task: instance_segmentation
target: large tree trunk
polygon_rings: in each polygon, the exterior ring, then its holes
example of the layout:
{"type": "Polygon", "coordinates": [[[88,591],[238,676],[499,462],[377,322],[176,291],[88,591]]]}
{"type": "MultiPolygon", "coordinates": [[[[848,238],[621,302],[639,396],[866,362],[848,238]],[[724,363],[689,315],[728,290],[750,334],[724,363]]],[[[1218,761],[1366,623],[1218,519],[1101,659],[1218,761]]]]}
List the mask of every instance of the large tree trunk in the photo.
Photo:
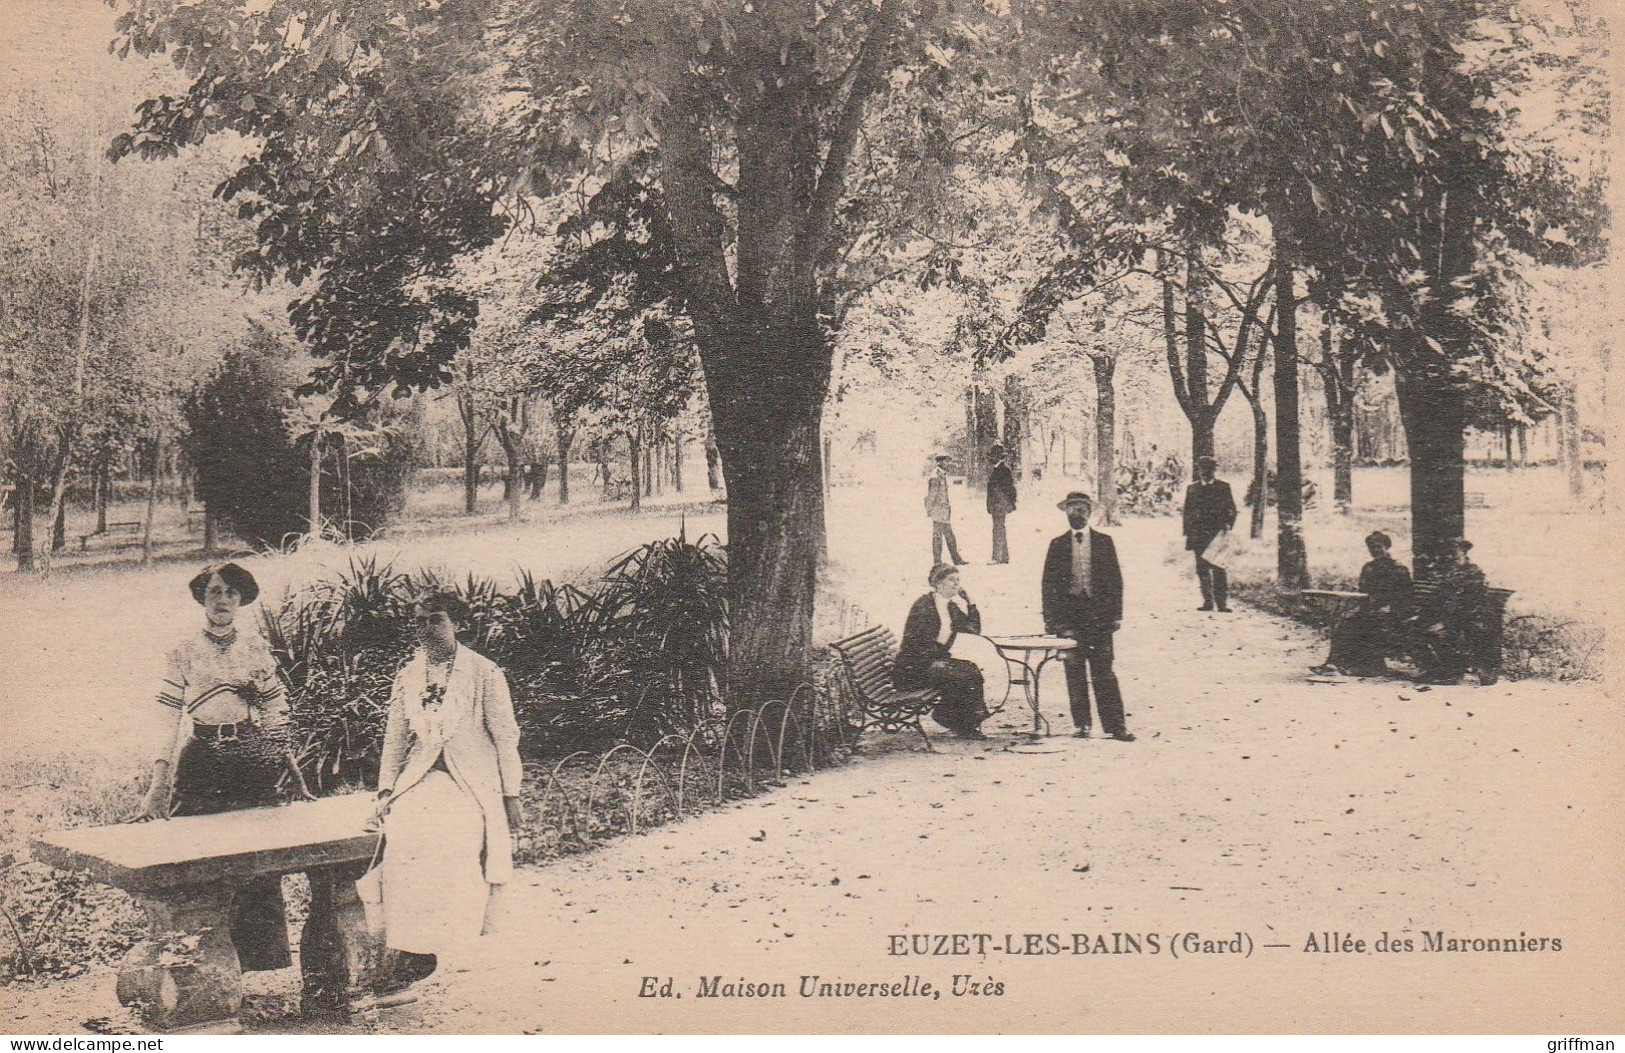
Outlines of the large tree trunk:
{"type": "Polygon", "coordinates": [[[1504,453],[1504,469],[1509,472],[1515,471],[1513,448],[1513,442],[1514,424],[1507,422],[1502,424],[1502,434],[1504,453]]]}
{"type": "Polygon", "coordinates": [[[1413,563],[1417,577],[1431,577],[1437,560],[1464,535],[1465,506],[1464,437],[1466,413],[1464,393],[1446,377],[1408,367],[1403,361],[1395,376],[1399,406],[1409,452],[1413,563]]]}
{"type": "Polygon", "coordinates": [[[1517,425],[1516,432],[1518,452],[1518,462],[1520,466],[1526,467],[1528,463],[1528,424],[1521,423],[1517,425]]]}
{"type": "Polygon", "coordinates": [[[1103,355],[1091,356],[1096,395],[1095,438],[1097,473],[1096,483],[1097,497],[1100,503],[1102,525],[1110,526],[1118,523],[1117,507],[1118,499],[1116,475],[1116,406],[1114,382],[1115,356],[1103,355]]]}
{"type": "Polygon", "coordinates": [[[819,120],[821,87],[811,34],[757,32],[756,25],[786,26],[815,16],[807,5],[788,0],[768,0],[735,45],[735,54],[774,75],[742,83],[733,145],[737,168],[731,199],[736,234],[729,259],[728,217],[719,209],[706,103],[681,78],[672,84],[671,102],[660,116],[660,158],[683,284],[703,367],[728,494],[728,548],[731,627],[727,701],[732,708],[789,695],[811,679],[810,654],[818,555],[824,540],[824,506],[820,457],[821,420],[834,360],[821,320],[834,305],[821,301],[820,273],[833,273],[842,252],[835,221],[868,99],[884,87],[886,63],[903,5],[887,0],[873,10],[858,63],[852,68],[838,115],[827,127],[819,120]]]}
{"type": "Polygon", "coordinates": [[[684,492],[683,465],[686,438],[680,430],[675,433],[672,442],[671,477],[673,492],[680,494],[684,492]]]}
{"type": "Polygon", "coordinates": [[[731,706],[769,698],[787,698],[799,685],[810,682],[810,653],[817,568],[824,541],[824,505],[820,448],[822,415],[833,354],[810,310],[803,325],[768,328],[735,323],[726,334],[698,325],[719,455],[728,495],[727,517],[731,635],[730,640],[729,696],[731,706]],[[736,363],[737,349],[749,349],[756,369],[742,369],[736,363]]]}
{"type": "Polygon", "coordinates": [[[1288,224],[1271,215],[1276,244],[1276,301],[1277,307],[1276,350],[1273,374],[1276,423],[1277,507],[1278,529],[1278,581],[1286,588],[1302,588],[1308,584],[1307,555],[1302,523],[1303,493],[1298,410],[1299,394],[1295,280],[1296,246],[1288,224]]]}
{"type": "Polygon", "coordinates": [[[203,555],[210,558],[218,553],[217,521],[207,502],[204,504],[204,524],[203,555]]]}

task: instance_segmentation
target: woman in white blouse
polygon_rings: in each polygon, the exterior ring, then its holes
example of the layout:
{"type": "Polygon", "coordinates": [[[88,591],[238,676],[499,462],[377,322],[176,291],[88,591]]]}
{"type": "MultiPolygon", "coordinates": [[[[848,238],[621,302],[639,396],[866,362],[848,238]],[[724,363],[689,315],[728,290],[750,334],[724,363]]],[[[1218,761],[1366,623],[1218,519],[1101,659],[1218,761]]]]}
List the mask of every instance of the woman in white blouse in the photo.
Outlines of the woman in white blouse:
{"type": "MultiPolygon", "coordinates": [[[[169,655],[165,675],[156,694],[155,709],[160,730],[150,783],[137,818],[143,821],[177,816],[206,814],[278,803],[283,776],[295,797],[311,798],[291,749],[288,698],[267,642],[256,630],[240,631],[235,622],[240,607],[254,602],[259,592],[254,576],[234,562],[205,568],[188,583],[192,596],[204,608],[205,626],[187,634],[169,655]]],[[[239,891],[232,912],[232,934],[244,970],[287,968],[289,956],[280,882],[273,877],[254,881],[239,891]]]]}
{"type": "Polygon", "coordinates": [[[467,620],[467,606],[452,592],[436,592],[419,601],[413,612],[419,650],[398,673],[390,702],[380,767],[378,814],[383,826],[382,881],[386,947],[395,953],[394,983],[410,983],[433,972],[438,954],[483,932],[492,891],[512,876],[512,834],[520,822],[521,765],[518,750],[519,732],[505,675],[495,663],[458,643],[456,633],[467,620]]]}

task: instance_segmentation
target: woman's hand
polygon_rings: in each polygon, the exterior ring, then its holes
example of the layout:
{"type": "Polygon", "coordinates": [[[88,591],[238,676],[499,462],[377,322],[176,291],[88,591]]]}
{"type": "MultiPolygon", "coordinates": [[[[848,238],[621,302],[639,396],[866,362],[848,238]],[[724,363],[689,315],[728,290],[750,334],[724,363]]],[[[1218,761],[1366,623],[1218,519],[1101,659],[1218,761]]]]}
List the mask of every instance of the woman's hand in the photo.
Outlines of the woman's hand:
{"type": "Polygon", "coordinates": [[[363,828],[368,832],[376,832],[382,829],[383,823],[392,799],[392,793],[388,790],[381,790],[378,794],[373,811],[363,828]]]}
{"type": "Polygon", "coordinates": [[[170,792],[168,775],[169,763],[165,760],[158,760],[154,764],[148,790],[143,797],[138,812],[127,821],[132,822],[143,822],[169,818],[171,809],[170,792]]]}
{"type": "Polygon", "coordinates": [[[130,821],[135,822],[145,822],[169,818],[170,808],[169,796],[166,786],[155,782],[144,796],[138,812],[130,821]]]}

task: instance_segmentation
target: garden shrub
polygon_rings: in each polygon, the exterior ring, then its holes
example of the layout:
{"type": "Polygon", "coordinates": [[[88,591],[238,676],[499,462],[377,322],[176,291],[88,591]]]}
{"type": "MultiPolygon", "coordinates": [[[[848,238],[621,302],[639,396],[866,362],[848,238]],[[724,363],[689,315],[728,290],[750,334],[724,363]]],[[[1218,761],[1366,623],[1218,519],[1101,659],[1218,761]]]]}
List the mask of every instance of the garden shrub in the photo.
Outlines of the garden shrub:
{"type": "MultiPolygon", "coordinates": [[[[309,434],[295,440],[286,423],[294,404],[291,379],[284,375],[285,352],[271,335],[257,328],[246,347],[228,353],[217,368],[193,391],[183,406],[188,428],[180,441],[196,475],[196,492],[207,507],[239,537],[257,546],[275,548],[308,530],[309,434]]],[[[367,539],[404,509],[416,446],[405,413],[387,408],[378,410],[366,428],[346,427],[343,442],[325,452],[321,484],[322,517],[349,539],[367,539]]]]}
{"type": "Polygon", "coordinates": [[[1177,457],[1169,456],[1159,463],[1148,460],[1136,463],[1119,463],[1116,472],[1118,510],[1120,514],[1147,516],[1172,515],[1181,496],[1185,472],[1177,457]]]}
{"type": "Polygon", "coordinates": [[[415,597],[430,589],[451,588],[468,604],[471,616],[462,641],[505,669],[527,755],[545,756],[624,741],[647,744],[668,733],[686,731],[719,711],[726,656],[726,561],[715,537],[692,543],[681,537],[644,545],[618,560],[590,592],[522,576],[516,589],[504,592],[492,581],[471,576],[453,585],[426,571],[412,576],[371,560],[355,560],[335,579],[315,582],[263,611],[266,635],[289,683],[300,761],[314,790],[375,782],[393,676],[413,651],[409,614],[415,597]]]}

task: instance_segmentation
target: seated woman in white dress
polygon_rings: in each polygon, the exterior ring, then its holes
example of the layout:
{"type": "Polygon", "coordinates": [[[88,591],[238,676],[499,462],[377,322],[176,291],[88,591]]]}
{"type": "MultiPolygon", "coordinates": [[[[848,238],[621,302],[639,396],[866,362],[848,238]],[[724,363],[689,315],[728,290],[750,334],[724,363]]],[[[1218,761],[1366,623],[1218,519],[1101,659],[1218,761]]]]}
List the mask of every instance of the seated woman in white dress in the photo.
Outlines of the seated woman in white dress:
{"type": "Polygon", "coordinates": [[[421,648],[397,674],[389,708],[380,767],[378,812],[383,826],[382,884],[386,947],[395,954],[388,981],[396,987],[424,978],[435,969],[438,954],[482,934],[493,887],[506,883],[512,876],[512,834],[520,822],[521,763],[518,751],[519,732],[505,676],[497,664],[458,643],[456,633],[467,621],[467,606],[454,593],[436,592],[419,601],[414,610],[415,636],[421,648]]]}

